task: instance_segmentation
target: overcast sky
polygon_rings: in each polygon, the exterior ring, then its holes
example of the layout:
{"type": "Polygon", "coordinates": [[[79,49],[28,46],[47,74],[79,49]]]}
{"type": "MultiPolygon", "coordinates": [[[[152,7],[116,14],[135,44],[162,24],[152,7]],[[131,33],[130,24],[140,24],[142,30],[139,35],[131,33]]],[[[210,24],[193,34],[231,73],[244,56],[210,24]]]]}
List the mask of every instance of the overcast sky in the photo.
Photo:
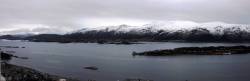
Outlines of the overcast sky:
{"type": "Polygon", "coordinates": [[[50,33],[54,32],[59,33],[67,32],[85,27],[94,27],[99,26],[124,24],[133,25],[141,25],[156,21],[192,21],[200,23],[207,22],[222,22],[236,24],[250,24],[250,0],[0,0],[0,33],[22,33],[26,32],[41,33],[50,33]]]}

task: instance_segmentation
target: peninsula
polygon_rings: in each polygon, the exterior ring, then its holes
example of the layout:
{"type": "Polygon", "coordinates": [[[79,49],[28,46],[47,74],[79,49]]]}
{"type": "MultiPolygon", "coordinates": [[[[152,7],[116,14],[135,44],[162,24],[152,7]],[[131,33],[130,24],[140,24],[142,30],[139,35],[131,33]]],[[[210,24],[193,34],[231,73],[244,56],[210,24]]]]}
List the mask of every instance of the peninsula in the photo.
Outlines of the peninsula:
{"type": "Polygon", "coordinates": [[[152,51],[138,52],[133,52],[132,55],[135,56],[139,55],[140,56],[160,56],[177,55],[223,55],[240,54],[246,54],[250,53],[250,46],[221,46],[213,47],[215,46],[211,46],[209,47],[184,47],[172,49],[156,50],[152,51]]]}

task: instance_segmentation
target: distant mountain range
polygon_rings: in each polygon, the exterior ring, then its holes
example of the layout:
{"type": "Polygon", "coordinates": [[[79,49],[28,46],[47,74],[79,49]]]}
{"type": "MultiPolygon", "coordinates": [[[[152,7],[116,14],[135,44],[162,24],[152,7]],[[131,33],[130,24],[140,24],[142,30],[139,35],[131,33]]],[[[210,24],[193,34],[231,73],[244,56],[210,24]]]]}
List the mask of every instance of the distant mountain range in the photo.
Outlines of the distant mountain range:
{"type": "Polygon", "coordinates": [[[181,22],[176,22],[172,21],[174,22],[162,23],[154,23],[148,24],[141,26],[131,26],[123,24],[124,25],[112,26],[105,26],[94,28],[87,27],[79,30],[62,35],[54,34],[46,34],[30,35],[32,34],[26,35],[6,35],[0,36],[0,39],[19,40],[26,40],[40,42],[60,42],[64,43],[71,42],[108,42],[113,41],[111,42],[124,41],[175,41],[196,42],[250,42],[250,25],[228,24],[219,22],[207,23],[203,23],[199,24],[194,22],[185,21],[181,22]]]}
{"type": "Polygon", "coordinates": [[[191,30],[197,28],[204,28],[210,31],[211,32],[215,32],[219,30],[229,29],[236,30],[239,28],[242,30],[248,31],[249,33],[250,29],[250,25],[236,24],[229,24],[221,22],[217,22],[203,23],[199,23],[188,21],[170,21],[168,22],[158,22],[147,24],[140,26],[132,26],[124,24],[116,26],[103,26],[94,28],[90,27],[87,27],[80,30],[75,31],[72,33],[77,32],[81,32],[83,33],[87,31],[91,31],[95,30],[96,31],[108,31],[125,32],[136,32],[140,33],[147,32],[144,30],[149,30],[153,32],[156,32],[160,30],[169,31],[187,30],[191,30]]]}

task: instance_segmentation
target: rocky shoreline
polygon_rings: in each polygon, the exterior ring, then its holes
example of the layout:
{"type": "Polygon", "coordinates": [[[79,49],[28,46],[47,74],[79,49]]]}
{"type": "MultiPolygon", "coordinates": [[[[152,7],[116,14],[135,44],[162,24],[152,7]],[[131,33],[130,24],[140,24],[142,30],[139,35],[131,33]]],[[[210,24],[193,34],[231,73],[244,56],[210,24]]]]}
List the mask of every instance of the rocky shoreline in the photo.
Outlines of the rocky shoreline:
{"type": "Polygon", "coordinates": [[[1,52],[0,57],[1,55],[1,61],[0,59],[1,65],[1,74],[5,79],[7,81],[80,81],[75,79],[63,77],[54,75],[49,75],[51,74],[41,72],[33,69],[21,66],[13,65],[14,64],[9,64],[8,61],[11,60],[12,57],[18,58],[20,57],[14,56],[14,55],[1,52]]]}
{"type": "Polygon", "coordinates": [[[58,76],[54,75],[51,75],[46,73],[40,72],[36,70],[29,68],[15,65],[6,63],[4,62],[2,62],[1,65],[1,69],[2,73],[1,74],[5,77],[6,81],[59,81],[60,79],[63,80],[63,79],[69,81],[79,81],[77,80],[76,80],[68,78],[58,76]]]}

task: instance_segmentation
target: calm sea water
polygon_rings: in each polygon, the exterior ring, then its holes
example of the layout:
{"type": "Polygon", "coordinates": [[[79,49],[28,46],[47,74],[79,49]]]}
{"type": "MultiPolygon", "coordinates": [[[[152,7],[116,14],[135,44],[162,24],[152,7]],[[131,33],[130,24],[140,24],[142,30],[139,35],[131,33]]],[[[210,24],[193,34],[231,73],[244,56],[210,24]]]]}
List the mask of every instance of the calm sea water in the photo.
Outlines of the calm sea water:
{"type": "Polygon", "coordinates": [[[250,45],[250,44],[234,43],[180,43],[173,43],[169,42],[165,43],[157,42],[147,42],[146,44],[124,45],[113,45],[109,44],[103,45],[92,43],[70,43],[66,44],[54,43],[21,42],[5,41],[1,41],[0,44],[2,46],[6,45],[17,46],[23,46],[27,48],[14,48],[10,49],[4,48],[4,50],[14,50],[17,52],[15,54],[19,56],[29,57],[30,59],[26,60],[18,59],[14,59],[10,61],[11,63],[36,69],[40,71],[45,72],[56,75],[66,76],[79,79],[85,81],[89,79],[93,79],[99,81],[112,81],[123,80],[127,78],[137,78],[148,79],[158,81],[183,81],[187,80],[192,81],[250,81],[250,54],[236,55],[228,55],[222,56],[218,55],[191,55],[175,56],[153,57],[140,56],[134,57],[130,54],[134,51],[138,52],[151,50],[162,49],[174,48],[178,47],[203,46],[220,46],[243,45],[250,45]],[[83,68],[87,66],[97,66],[100,70],[94,71],[85,69],[83,68]]]}

